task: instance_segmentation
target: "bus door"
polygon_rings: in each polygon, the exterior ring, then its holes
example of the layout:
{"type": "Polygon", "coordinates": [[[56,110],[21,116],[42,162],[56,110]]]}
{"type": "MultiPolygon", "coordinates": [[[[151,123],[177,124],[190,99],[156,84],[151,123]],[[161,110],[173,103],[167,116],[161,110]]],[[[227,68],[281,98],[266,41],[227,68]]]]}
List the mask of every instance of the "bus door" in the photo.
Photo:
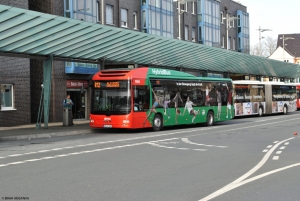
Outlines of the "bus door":
{"type": "Polygon", "coordinates": [[[134,104],[133,111],[133,127],[142,127],[147,115],[146,116],[146,112],[149,110],[150,98],[150,91],[149,86],[133,86],[133,95],[134,93],[133,100],[133,106],[134,104]]]}

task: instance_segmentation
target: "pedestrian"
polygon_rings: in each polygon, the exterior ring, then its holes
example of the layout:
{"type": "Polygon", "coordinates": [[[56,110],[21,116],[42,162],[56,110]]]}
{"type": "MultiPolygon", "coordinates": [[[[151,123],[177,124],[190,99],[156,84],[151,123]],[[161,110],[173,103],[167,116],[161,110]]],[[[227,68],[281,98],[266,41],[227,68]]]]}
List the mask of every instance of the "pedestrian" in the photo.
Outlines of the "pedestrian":
{"type": "Polygon", "coordinates": [[[71,125],[74,125],[73,120],[72,107],[74,104],[72,100],[71,101],[69,93],[65,99],[64,99],[63,103],[63,107],[69,109],[67,110],[71,110],[71,125]]]}

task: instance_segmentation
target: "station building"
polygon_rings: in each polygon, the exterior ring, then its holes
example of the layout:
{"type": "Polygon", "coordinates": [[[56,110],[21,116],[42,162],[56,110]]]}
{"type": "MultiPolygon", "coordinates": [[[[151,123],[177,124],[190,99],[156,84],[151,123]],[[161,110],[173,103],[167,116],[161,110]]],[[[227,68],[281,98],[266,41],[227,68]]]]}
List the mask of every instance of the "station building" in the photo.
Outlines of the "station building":
{"type": "MultiPolygon", "coordinates": [[[[116,1],[112,0],[35,0],[0,0],[0,5],[5,5],[42,13],[54,15],[115,28],[119,28],[132,33],[139,32],[171,39],[181,40],[186,47],[187,42],[193,45],[206,46],[232,52],[240,52],[239,54],[249,54],[249,15],[245,6],[235,1],[229,0],[201,0],[185,3],[184,1],[174,2],[170,0],[143,0],[139,1],[129,0],[116,1]]],[[[12,56],[8,53],[1,53],[0,58],[0,74],[1,96],[0,126],[11,126],[32,123],[36,122],[40,108],[39,104],[42,96],[43,70],[43,60],[34,56],[12,56]]],[[[174,66],[164,66],[162,62],[154,58],[151,63],[117,62],[109,60],[100,62],[75,62],[71,60],[56,60],[53,64],[49,117],[49,122],[61,122],[63,117],[62,111],[63,107],[62,103],[67,94],[70,94],[72,99],[75,104],[72,112],[75,119],[89,119],[90,90],[91,78],[99,69],[118,68],[129,68],[143,66],[174,68],[174,66]]],[[[196,69],[181,65],[175,68],[192,74],[196,76],[225,77],[230,77],[234,79],[256,79],[260,80],[264,77],[258,73],[242,74],[233,70],[227,71],[216,68],[205,67],[196,69]]],[[[80,44],[69,43],[74,49],[79,48],[80,44]]],[[[65,29],[62,27],[53,27],[53,29],[65,29]]],[[[27,40],[33,40],[33,36],[29,36],[27,40]]],[[[30,45],[22,49],[31,49],[30,45]]],[[[184,51],[182,54],[191,54],[184,51]]],[[[248,66],[242,65],[242,69],[248,66]]],[[[10,35],[15,33],[4,33],[10,35]]],[[[169,50],[175,52],[174,48],[169,50]]],[[[38,17],[43,18],[43,14],[38,17]]]]}

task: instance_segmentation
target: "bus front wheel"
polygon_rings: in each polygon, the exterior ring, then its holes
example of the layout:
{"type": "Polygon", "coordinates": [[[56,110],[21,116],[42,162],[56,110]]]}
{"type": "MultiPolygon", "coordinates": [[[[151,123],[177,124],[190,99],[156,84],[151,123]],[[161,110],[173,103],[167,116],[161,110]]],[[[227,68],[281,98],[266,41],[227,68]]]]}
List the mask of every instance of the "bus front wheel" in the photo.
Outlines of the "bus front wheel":
{"type": "Polygon", "coordinates": [[[162,128],[162,119],[161,115],[157,114],[155,114],[153,121],[153,130],[156,131],[160,131],[162,128]]]}
{"type": "Polygon", "coordinates": [[[212,111],[209,111],[207,115],[207,120],[206,125],[209,126],[213,126],[214,122],[214,116],[212,111]]]}

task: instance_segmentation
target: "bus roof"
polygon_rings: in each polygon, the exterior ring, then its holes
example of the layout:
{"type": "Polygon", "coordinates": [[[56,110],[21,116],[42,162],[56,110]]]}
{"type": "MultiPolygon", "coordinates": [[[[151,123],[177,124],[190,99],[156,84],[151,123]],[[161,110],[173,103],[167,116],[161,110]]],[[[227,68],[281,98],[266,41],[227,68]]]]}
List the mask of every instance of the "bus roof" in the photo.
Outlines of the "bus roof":
{"type": "Polygon", "coordinates": [[[141,68],[125,69],[112,69],[102,70],[98,72],[94,75],[92,79],[95,80],[117,80],[138,79],[172,79],[191,80],[224,81],[231,81],[231,79],[229,78],[220,78],[202,77],[198,77],[191,74],[180,71],[165,69],[156,68],[144,67],[139,67],[141,68]]]}
{"type": "Polygon", "coordinates": [[[288,85],[295,86],[295,83],[291,83],[279,82],[265,82],[250,80],[233,80],[233,84],[255,84],[270,85],[288,85]]]}

